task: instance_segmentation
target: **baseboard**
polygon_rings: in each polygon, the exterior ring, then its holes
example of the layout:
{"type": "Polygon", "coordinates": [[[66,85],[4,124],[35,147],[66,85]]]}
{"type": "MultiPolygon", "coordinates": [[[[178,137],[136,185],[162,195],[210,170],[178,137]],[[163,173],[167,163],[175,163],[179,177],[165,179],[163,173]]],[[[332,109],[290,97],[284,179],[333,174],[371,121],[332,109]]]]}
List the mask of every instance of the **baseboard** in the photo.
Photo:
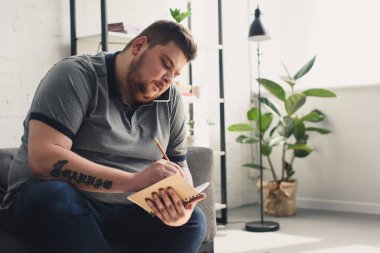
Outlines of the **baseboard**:
{"type": "Polygon", "coordinates": [[[349,212],[358,213],[373,214],[380,215],[380,204],[376,203],[356,202],[345,201],[333,200],[320,199],[304,198],[297,198],[297,207],[302,208],[322,210],[337,211],[349,212]]]}

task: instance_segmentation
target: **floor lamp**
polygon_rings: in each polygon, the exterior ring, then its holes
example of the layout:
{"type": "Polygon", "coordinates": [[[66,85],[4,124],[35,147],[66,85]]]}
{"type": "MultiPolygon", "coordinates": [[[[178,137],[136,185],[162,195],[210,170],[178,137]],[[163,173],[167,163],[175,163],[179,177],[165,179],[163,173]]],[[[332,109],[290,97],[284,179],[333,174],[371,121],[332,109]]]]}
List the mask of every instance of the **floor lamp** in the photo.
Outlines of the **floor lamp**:
{"type": "Polygon", "coordinates": [[[258,120],[259,126],[259,149],[260,183],[260,211],[261,217],[260,221],[255,221],[249,222],[245,224],[245,228],[247,231],[258,232],[264,232],[277,231],[279,228],[279,223],[271,221],[264,221],[264,212],[263,189],[263,177],[262,154],[262,141],[261,118],[261,97],[260,70],[260,49],[259,45],[261,41],[269,40],[270,38],[266,33],[261,23],[260,18],[260,11],[258,7],[255,11],[255,18],[250,27],[249,34],[249,40],[257,42],[257,49],[258,71],[258,104],[259,116],[258,120]]]}

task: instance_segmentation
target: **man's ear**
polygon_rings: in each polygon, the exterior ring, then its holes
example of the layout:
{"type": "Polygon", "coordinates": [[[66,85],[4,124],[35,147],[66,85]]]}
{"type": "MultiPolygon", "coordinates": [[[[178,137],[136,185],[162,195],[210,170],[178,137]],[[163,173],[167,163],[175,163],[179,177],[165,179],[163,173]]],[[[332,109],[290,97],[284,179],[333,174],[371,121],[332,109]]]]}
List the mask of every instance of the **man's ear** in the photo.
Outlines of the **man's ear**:
{"type": "Polygon", "coordinates": [[[137,38],[132,45],[132,53],[133,55],[137,55],[143,46],[147,44],[148,42],[148,38],[146,36],[142,36],[142,37],[137,38]]]}

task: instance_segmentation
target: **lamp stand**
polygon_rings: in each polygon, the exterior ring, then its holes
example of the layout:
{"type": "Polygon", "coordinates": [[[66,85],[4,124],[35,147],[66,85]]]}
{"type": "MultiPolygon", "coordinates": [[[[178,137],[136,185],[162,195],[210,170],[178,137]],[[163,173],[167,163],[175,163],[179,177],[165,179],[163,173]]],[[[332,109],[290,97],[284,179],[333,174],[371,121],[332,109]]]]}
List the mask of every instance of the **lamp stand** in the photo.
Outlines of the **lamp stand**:
{"type": "Polygon", "coordinates": [[[267,232],[276,231],[280,228],[279,223],[271,221],[264,221],[264,211],[263,188],[263,177],[262,154],[262,131],[261,124],[262,126],[261,111],[261,90],[260,67],[260,52],[259,41],[257,44],[258,72],[258,105],[259,115],[258,119],[259,127],[259,154],[260,176],[260,211],[261,217],[260,221],[255,221],[249,222],[245,224],[245,230],[253,232],[267,232]]]}

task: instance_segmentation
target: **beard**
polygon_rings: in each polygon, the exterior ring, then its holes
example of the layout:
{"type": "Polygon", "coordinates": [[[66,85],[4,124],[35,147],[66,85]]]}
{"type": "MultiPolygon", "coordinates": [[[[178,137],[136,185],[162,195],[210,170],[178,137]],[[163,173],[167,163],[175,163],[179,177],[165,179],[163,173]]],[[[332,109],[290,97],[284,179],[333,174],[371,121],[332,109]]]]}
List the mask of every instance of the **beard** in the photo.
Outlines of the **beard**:
{"type": "Polygon", "coordinates": [[[140,70],[146,55],[145,51],[140,57],[139,59],[134,59],[131,63],[129,70],[127,74],[127,80],[126,78],[128,88],[130,93],[131,93],[133,98],[134,98],[135,102],[144,103],[150,102],[149,99],[144,96],[144,94],[148,92],[149,83],[143,80],[142,75],[140,70]],[[144,101],[140,101],[140,99],[138,99],[142,96],[144,101]]]}

